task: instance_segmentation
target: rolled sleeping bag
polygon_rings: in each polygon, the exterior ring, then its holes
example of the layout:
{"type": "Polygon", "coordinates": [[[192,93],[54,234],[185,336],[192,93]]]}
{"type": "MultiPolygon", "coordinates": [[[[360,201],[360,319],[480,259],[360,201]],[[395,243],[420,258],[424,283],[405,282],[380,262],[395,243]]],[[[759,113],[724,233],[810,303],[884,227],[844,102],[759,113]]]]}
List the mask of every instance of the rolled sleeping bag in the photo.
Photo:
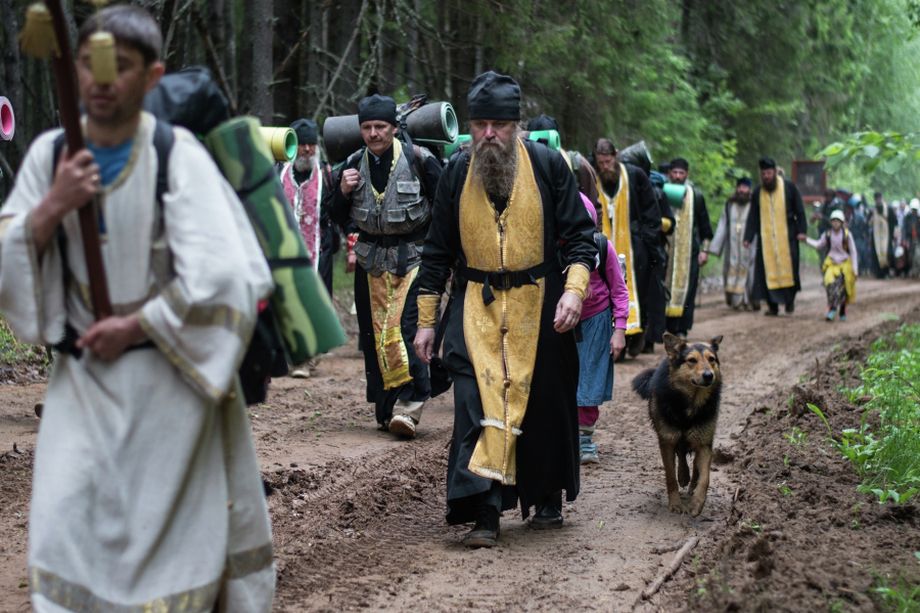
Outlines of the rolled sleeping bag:
{"type": "Polygon", "coordinates": [[[7,141],[11,141],[15,133],[15,117],[12,105],[6,97],[0,96],[0,140],[7,141]]]}
{"type": "Polygon", "coordinates": [[[275,287],[270,300],[290,363],[296,366],[319,354],[344,344],[346,339],[329,295],[309,259],[299,228],[275,170],[271,153],[261,133],[259,121],[253,117],[238,117],[221,124],[207,135],[204,141],[228,182],[238,192],[271,269],[275,287]]]}
{"type": "MultiPolygon", "coordinates": [[[[404,116],[406,130],[413,141],[447,145],[456,142],[459,130],[456,114],[451,104],[446,102],[432,102],[421,107],[404,116]]],[[[350,155],[364,146],[357,114],[329,117],[323,123],[323,142],[328,159],[333,164],[343,161],[350,155]]]]}
{"type": "Polygon", "coordinates": [[[260,132],[268,146],[271,153],[275,161],[280,162],[287,162],[293,160],[297,153],[298,142],[296,134],[293,129],[286,127],[261,127],[260,132]]]}
{"type": "Polygon", "coordinates": [[[323,123],[323,144],[329,161],[335,163],[345,160],[348,156],[364,146],[357,114],[352,115],[329,117],[323,123]]]}
{"type": "Polygon", "coordinates": [[[533,141],[540,142],[552,149],[558,151],[561,149],[561,139],[557,130],[538,130],[536,131],[531,131],[527,133],[527,138],[533,141]]]}
{"type": "Polygon", "coordinates": [[[406,128],[413,141],[438,144],[449,144],[456,141],[459,131],[457,116],[451,104],[447,102],[434,102],[422,106],[408,114],[405,118],[406,128]]]}
{"type": "Polygon", "coordinates": [[[681,208],[683,205],[683,201],[687,188],[686,184],[664,183],[663,190],[671,207],[676,208],[681,208]]]}

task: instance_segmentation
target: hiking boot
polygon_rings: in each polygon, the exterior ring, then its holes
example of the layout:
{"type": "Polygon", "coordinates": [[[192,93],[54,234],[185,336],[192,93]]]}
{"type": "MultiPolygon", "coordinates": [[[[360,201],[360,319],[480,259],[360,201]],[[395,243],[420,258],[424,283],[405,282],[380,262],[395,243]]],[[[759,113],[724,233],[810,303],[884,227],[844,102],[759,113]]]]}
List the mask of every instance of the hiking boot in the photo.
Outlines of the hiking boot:
{"type": "Polygon", "coordinates": [[[828,322],[833,322],[836,316],[836,309],[832,309],[827,312],[826,317],[825,317],[828,322]]]}
{"type": "Polygon", "coordinates": [[[654,352],[654,343],[652,342],[646,342],[642,350],[643,355],[644,354],[653,354],[654,352]]]}
{"type": "Polygon", "coordinates": [[[536,511],[529,524],[531,528],[539,530],[548,529],[553,529],[561,527],[563,523],[562,508],[562,496],[561,491],[549,495],[544,499],[542,503],[536,506],[536,511]]]}
{"type": "Polygon", "coordinates": [[[793,314],[795,310],[795,306],[794,303],[789,303],[785,305],[785,312],[788,316],[789,315],[793,314]]]}
{"type": "Polygon", "coordinates": [[[388,424],[388,430],[392,433],[404,438],[411,439],[416,437],[416,425],[412,418],[404,415],[394,415],[390,420],[388,424]]]}
{"type": "Polygon", "coordinates": [[[839,317],[839,321],[842,322],[846,322],[847,318],[848,317],[844,314],[841,314],[839,317]]]}
{"type": "Polygon", "coordinates": [[[474,526],[467,534],[463,536],[461,541],[463,545],[472,548],[491,548],[496,546],[500,533],[499,515],[498,510],[490,506],[482,506],[476,511],[477,518],[474,526]]]}

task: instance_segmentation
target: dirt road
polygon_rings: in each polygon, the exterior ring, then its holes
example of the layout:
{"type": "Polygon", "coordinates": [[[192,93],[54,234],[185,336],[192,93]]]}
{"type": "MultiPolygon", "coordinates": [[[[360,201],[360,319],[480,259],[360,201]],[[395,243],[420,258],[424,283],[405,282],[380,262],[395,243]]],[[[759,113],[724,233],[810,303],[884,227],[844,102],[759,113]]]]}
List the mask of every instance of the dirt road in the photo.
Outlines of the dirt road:
{"type": "MultiPolygon", "coordinates": [[[[449,393],[429,404],[415,442],[400,442],[375,429],[372,409],[364,400],[362,360],[352,345],[324,359],[313,379],[276,381],[269,402],[252,410],[253,426],[264,473],[273,490],[270,499],[279,576],[277,611],[373,609],[403,610],[421,605],[428,609],[632,610],[639,594],[674,554],[655,552],[722,525],[733,495],[716,465],[706,509],[695,519],[667,512],[659,452],[641,401],[627,387],[633,375],[661,359],[661,353],[616,365],[615,401],[602,408],[597,436],[602,461],[583,470],[581,496],[565,508],[566,523],[562,531],[531,532],[514,512],[504,514],[500,549],[468,551],[457,544],[464,529],[444,525],[444,479],[452,416],[449,393]]],[[[726,382],[716,446],[729,451],[754,406],[777,389],[788,387],[835,344],[920,306],[920,286],[916,282],[859,280],[859,301],[844,324],[823,324],[824,295],[816,273],[807,273],[794,316],[773,318],[727,310],[718,294],[707,295],[691,337],[724,336],[721,355],[726,382]]],[[[27,611],[25,547],[29,468],[38,423],[31,413],[44,388],[35,385],[0,387],[0,455],[16,447],[22,453],[0,456],[0,611],[27,611]]]]}

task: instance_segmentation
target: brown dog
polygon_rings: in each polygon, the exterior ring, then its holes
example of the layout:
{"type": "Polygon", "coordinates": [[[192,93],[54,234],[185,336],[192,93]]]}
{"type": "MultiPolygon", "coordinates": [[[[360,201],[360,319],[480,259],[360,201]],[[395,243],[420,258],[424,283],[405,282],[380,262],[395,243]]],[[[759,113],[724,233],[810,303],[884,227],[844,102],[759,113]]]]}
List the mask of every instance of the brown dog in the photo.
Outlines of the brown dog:
{"type": "Polygon", "coordinates": [[[666,332],[663,339],[667,357],[654,369],[647,369],[636,376],[632,383],[633,389],[643,398],[649,400],[649,415],[657,436],[664,466],[669,509],[673,512],[688,512],[694,516],[699,515],[705,503],[709,483],[713,441],[718,415],[721,387],[721,377],[718,349],[723,336],[714,337],[709,343],[690,342],[666,332]],[[681,500],[678,484],[682,487],[689,485],[691,496],[689,506],[685,507],[681,500]],[[694,456],[692,477],[687,461],[687,455],[692,451],[694,456]],[[675,459],[677,467],[675,476],[675,459]]]}

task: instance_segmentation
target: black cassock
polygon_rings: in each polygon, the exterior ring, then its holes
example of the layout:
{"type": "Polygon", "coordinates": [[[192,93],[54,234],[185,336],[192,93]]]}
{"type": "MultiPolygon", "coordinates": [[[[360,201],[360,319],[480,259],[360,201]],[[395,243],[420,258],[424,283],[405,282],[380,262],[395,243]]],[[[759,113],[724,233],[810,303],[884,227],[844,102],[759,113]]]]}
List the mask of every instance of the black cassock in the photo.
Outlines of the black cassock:
{"type": "MultiPolygon", "coordinates": [[[[703,194],[694,187],[693,204],[694,208],[690,273],[689,283],[684,305],[683,314],[679,317],[667,317],[666,327],[668,331],[677,334],[687,334],[693,325],[695,309],[696,296],[700,271],[698,257],[702,241],[712,239],[714,234],[703,194]]],[[[674,257],[674,254],[669,254],[669,257],[674,257]]]]}
{"type": "MultiPolygon", "coordinates": [[[[475,372],[465,343],[463,326],[465,283],[455,278],[443,348],[443,362],[454,382],[455,417],[447,477],[447,521],[452,524],[474,521],[475,506],[484,502],[505,510],[514,508],[519,498],[523,517],[527,518],[530,508],[554,491],[565,490],[567,500],[574,500],[578,493],[580,466],[576,395],[579,368],[574,332],[559,334],[552,329],[556,306],[564,290],[563,267],[580,262],[593,271],[595,263],[594,225],[580,198],[572,173],[561,156],[537,143],[525,141],[542,199],[544,230],[544,260],[557,263],[545,277],[544,303],[534,309],[539,319],[539,335],[531,390],[516,449],[516,486],[498,486],[498,482],[474,474],[468,470],[469,461],[479,437],[483,412],[475,372]]],[[[465,263],[459,228],[459,201],[469,166],[469,151],[454,157],[442,176],[435,201],[431,226],[425,243],[418,283],[421,293],[439,294],[457,263],[465,263]]]]}
{"type": "Polygon", "coordinates": [[[763,257],[763,241],[760,237],[761,228],[760,205],[760,195],[762,186],[758,186],[752,193],[751,207],[744,232],[744,240],[749,243],[756,237],[758,238],[752,294],[752,301],[767,301],[771,306],[781,304],[790,305],[794,303],[796,293],[801,289],[799,270],[799,245],[796,234],[804,234],[808,231],[802,198],[796,186],[790,181],[784,179],[787,233],[794,277],[794,287],[770,290],[767,286],[765,268],[763,257]]]}

